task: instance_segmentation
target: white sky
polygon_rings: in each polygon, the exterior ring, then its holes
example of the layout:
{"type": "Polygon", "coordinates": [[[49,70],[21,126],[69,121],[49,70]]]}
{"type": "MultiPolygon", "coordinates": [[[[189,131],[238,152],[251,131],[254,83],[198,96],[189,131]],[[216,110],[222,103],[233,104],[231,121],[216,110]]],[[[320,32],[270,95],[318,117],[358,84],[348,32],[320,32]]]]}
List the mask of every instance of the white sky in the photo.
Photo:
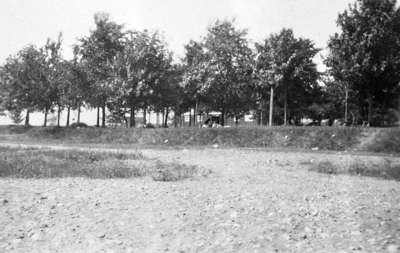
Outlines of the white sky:
{"type": "Polygon", "coordinates": [[[77,38],[85,35],[94,27],[93,16],[95,12],[102,11],[110,13],[113,20],[126,25],[130,29],[142,29],[159,30],[163,33],[170,48],[178,58],[183,56],[183,46],[191,39],[200,39],[206,32],[206,27],[218,18],[236,18],[237,26],[241,28],[248,28],[249,32],[248,37],[251,43],[260,41],[270,34],[277,32],[283,27],[293,28],[296,35],[312,39],[318,47],[324,48],[329,37],[337,30],[335,22],[338,12],[342,12],[353,0],[110,0],[0,0],[0,31],[2,35],[0,42],[0,65],[11,54],[15,53],[24,46],[30,43],[38,45],[43,45],[48,37],[56,38],[58,33],[62,31],[64,38],[64,54],[68,59],[72,54],[71,45],[75,43],[77,38]]]}

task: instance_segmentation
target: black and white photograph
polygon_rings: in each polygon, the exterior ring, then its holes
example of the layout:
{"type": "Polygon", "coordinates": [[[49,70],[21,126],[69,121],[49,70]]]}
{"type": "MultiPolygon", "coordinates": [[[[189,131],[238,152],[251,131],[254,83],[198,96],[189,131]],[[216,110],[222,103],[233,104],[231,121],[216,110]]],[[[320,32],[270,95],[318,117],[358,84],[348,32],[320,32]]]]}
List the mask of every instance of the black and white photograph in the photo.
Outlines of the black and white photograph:
{"type": "Polygon", "coordinates": [[[0,252],[9,253],[113,253],[272,252],[365,253],[369,252],[400,253],[400,1],[393,0],[81,0],[0,0],[0,192],[0,252]]]}

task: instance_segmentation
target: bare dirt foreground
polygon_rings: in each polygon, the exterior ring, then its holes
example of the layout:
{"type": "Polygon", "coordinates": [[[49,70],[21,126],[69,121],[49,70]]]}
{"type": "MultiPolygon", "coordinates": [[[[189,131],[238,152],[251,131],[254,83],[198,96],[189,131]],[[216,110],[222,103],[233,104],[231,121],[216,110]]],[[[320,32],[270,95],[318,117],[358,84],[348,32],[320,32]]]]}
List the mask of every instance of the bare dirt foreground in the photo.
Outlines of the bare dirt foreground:
{"type": "MultiPolygon", "coordinates": [[[[307,171],[307,165],[320,159],[330,159],[346,163],[355,158],[349,155],[293,152],[289,153],[234,149],[147,150],[142,151],[145,156],[199,165],[210,169],[214,172],[207,178],[195,178],[177,182],[156,182],[149,178],[98,180],[79,178],[27,180],[19,179],[0,179],[0,252],[397,252],[400,241],[400,182],[364,177],[340,175],[334,176],[307,171]]],[[[364,156],[358,158],[372,162],[383,157],[364,156]]],[[[400,158],[386,158],[398,161],[400,158]]]]}

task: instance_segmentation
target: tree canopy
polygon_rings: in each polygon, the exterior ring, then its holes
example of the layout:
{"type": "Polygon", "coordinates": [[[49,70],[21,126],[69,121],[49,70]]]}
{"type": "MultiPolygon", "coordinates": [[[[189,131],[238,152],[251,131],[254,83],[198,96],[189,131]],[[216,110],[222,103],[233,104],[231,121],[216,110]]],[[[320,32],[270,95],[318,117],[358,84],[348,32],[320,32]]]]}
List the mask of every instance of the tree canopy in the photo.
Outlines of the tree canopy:
{"type": "MultiPolygon", "coordinates": [[[[311,103],[311,98],[318,87],[317,80],[320,77],[313,59],[319,51],[310,40],[296,37],[291,29],[283,29],[277,34],[272,34],[261,44],[256,44],[257,53],[256,66],[258,80],[258,84],[261,98],[265,98],[268,90],[271,89],[270,97],[274,88],[279,92],[277,94],[283,105],[283,123],[286,124],[289,118],[299,122],[301,117],[306,116],[306,109],[311,103]]],[[[272,109],[273,100],[272,97],[270,101],[272,109]]]]}
{"type": "Polygon", "coordinates": [[[327,67],[326,73],[319,73],[314,60],[320,51],[310,39],[295,36],[294,30],[285,28],[277,33],[272,33],[263,40],[252,45],[247,38],[247,30],[238,28],[234,20],[217,20],[208,27],[203,37],[197,41],[191,40],[185,46],[185,55],[181,60],[174,57],[160,31],[138,30],[128,30],[121,24],[113,21],[107,13],[95,13],[94,18],[94,29],[77,41],[73,48],[73,59],[65,60],[62,54],[62,34],[55,40],[48,39],[42,46],[28,45],[12,56],[0,68],[0,112],[9,114],[18,124],[25,113],[25,124],[29,126],[29,115],[33,112],[42,112],[45,116],[44,125],[47,125],[47,114],[57,111],[57,125],[60,125],[61,112],[66,109],[68,113],[66,125],[70,124],[70,110],[78,110],[78,123],[80,123],[80,112],[82,107],[97,109],[97,126],[106,126],[106,121],[136,127],[136,113],[143,112],[143,124],[146,125],[149,111],[164,115],[160,125],[167,126],[170,113],[175,115],[175,126],[179,123],[181,114],[189,112],[189,125],[197,125],[198,115],[213,112],[221,113],[220,123],[224,125],[227,118],[238,120],[246,114],[252,114],[257,117],[259,123],[279,124],[299,124],[302,118],[311,118],[315,120],[342,118],[349,124],[359,124],[363,121],[373,125],[390,125],[398,120],[400,89],[400,12],[395,0],[358,0],[338,16],[337,22],[340,32],[331,36],[328,45],[328,53],[324,60],[327,67]]]}
{"type": "Polygon", "coordinates": [[[356,96],[359,113],[364,121],[377,125],[384,119],[383,116],[391,109],[397,108],[398,104],[400,73],[400,12],[395,0],[383,0],[379,1],[367,0],[358,0],[339,16],[337,22],[341,32],[333,35],[328,42],[329,54],[325,62],[329,69],[329,74],[333,76],[338,85],[345,85],[354,92],[354,96],[356,96]]]}

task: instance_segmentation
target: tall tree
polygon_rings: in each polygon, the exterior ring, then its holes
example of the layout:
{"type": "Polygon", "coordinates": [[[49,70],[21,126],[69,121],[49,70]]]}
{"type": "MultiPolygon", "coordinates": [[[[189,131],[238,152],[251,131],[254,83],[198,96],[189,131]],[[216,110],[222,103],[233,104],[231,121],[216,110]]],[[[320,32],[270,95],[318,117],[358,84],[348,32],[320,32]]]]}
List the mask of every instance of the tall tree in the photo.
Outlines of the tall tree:
{"type": "Polygon", "coordinates": [[[175,109],[178,114],[179,112],[179,107],[182,102],[182,87],[180,86],[182,77],[182,66],[175,64],[171,64],[167,61],[161,76],[160,74],[160,81],[157,86],[155,90],[154,97],[154,108],[156,112],[162,112],[163,118],[161,125],[164,127],[167,127],[169,112],[170,114],[171,109],[175,109]]]}
{"type": "MultiPolygon", "coordinates": [[[[11,57],[7,59],[7,63],[2,67],[0,67],[0,116],[8,116],[12,119],[15,124],[19,124],[23,120],[22,115],[22,111],[25,109],[22,101],[17,101],[15,95],[14,90],[13,89],[17,88],[16,85],[12,85],[12,83],[16,84],[15,83],[18,76],[18,66],[14,60],[11,57]]],[[[29,119],[28,122],[29,125],[29,119]]]]}
{"type": "Polygon", "coordinates": [[[206,97],[208,97],[208,103],[211,109],[222,112],[221,123],[224,124],[226,116],[238,116],[249,109],[252,101],[251,96],[253,92],[252,73],[252,52],[248,45],[246,37],[248,31],[235,28],[233,22],[225,20],[226,21],[216,21],[213,25],[208,28],[208,33],[203,42],[208,62],[206,66],[207,72],[207,77],[202,88],[206,97]]]}
{"type": "Polygon", "coordinates": [[[279,93],[279,97],[283,98],[283,124],[286,125],[289,118],[288,112],[290,108],[292,112],[306,101],[306,95],[310,93],[313,89],[317,87],[317,80],[319,76],[316,66],[313,59],[319,50],[315,48],[314,44],[310,40],[301,38],[296,38],[291,29],[282,29],[280,33],[271,35],[261,44],[256,44],[257,54],[256,64],[258,80],[262,89],[270,88],[270,102],[269,125],[273,124],[274,91],[278,88],[279,93]]]}
{"type": "Polygon", "coordinates": [[[48,87],[46,63],[46,56],[42,49],[37,49],[34,45],[29,45],[21,50],[14,56],[8,58],[5,64],[2,68],[2,75],[1,90],[3,95],[2,98],[2,103],[5,109],[11,113],[26,110],[25,125],[28,126],[29,124],[30,113],[34,111],[43,109],[43,91],[48,87]]]}
{"type": "Polygon", "coordinates": [[[129,31],[123,39],[123,50],[117,54],[114,64],[116,68],[116,74],[114,77],[114,82],[112,94],[112,99],[110,103],[108,103],[108,107],[111,113],[111,116],[115,122],[121,122],[121,120],[126,121],[126,113],[128,109],[130,112],[130,118],[129,127],[135,127],[135,112],[138,105],[138,93],[137,91],[138,81],[135,77],[133,67],[136,66],[138,59],[137,55],[140,51],[136,49],[135,38],[136,33],[129,31]]]}
{"type": "Polygon", "coordinates": [[[90,101],[91,93],[91,84],[87,74],[88,72],[85,68],[86,65],[82,64],[82,62],[78,55],[78,49],[76,46],[74,49],[74,56],[72,60],[62,62],[61,67],[63,71],[63,76],[64,78],[61,86],[63,95],[62,99],[64,105],[67,109],[67,119],[66,126],[70,126],[70,118],[71,110],[78,110],[77,123],[80,123],[80,119],[82,106],[84,106],[85,102],[90,101]]]}
{"type": "Polygon", "coordinates": [[[138,38],[138,46],[140,49],[140,57],[139,59],[136,73],[138,78],[138,92],[143,109],[144,115],[144,124],[146,120],[146,116],[145,116],[147,109],[160,109],[159,102],[159,96],[162,92],[163,86],[167,81],[169,72],[171,67],[172,57],[171,53],[167,49],[166,44],[157,33],[150,34],[148,31],[144,31],[138,38]]]}
{"type": "Polygon", "coordinates": [[[337,24],[342,32],[332,35],[328,44],[329,54],[325,62],[329,69],[330,74],[334,77],[338,85],[346,85],[347,90],[352,90],[354,95],[358,101],[359,110],[364,119],[370,124],[379,124],[382,120],[379,116],[398,106],[398,97],[400,94],[400,89],[399,85],[400,79],[400,12],[398,7],[396,7],[396,0],[383,0],[379,1],[367,0],[359,0],[338,16],[337,24]]]}
{"type": "MultiPolygon", "coordinates": [[[[194,125],[198,124],[196,121],[199,108],[201,103],[205,104],[207,103],[205,95],[204,82],[205,84],[208,74],[208,54],[206,54],[204,46],[201,42],[191,41],[185,46],[185,57],[183,60],[184,64],[183,66],[184,70],[182,82],[184,87],[185,97],[189,100],[181,102],[188,104],[189,108],[194,108],[194,125]]],[[[191,125],[191,122],[188,123],[191,125]]]]}
{"type": "Polygon", "coordinates": [[[57,105],[58,109],[57,116],[57,125],[60,126],[60,116],[63,105],[63,83],[65,79],[63,66],[62,65],[63,60],[61,56],[62,34],[60,33],[58,37],[57,41],[55,41],[48,39],[43,49],[46,58],[45,62],[43,66],[46,76],[44,81],[41,86],[42,97],[39,101],[39,110],[43,110],[45,115],[44,120],[44,126],[48,125],[47,124],[47,120],[48,112],[51,111],[54,105],[57,105]]]}
{"type": "Polygon", "coordinates": [[[82,61],[88,71],[88,76],[93,84],[91,88],[92,94],[89,102],[93,107],[102,108],[102,127],[105,127],[105,113],[107,101],[110,99],[110,93],[112,89],[112,80],[115,74],[114,63],[116,57],[123,49],[122,39],[124,35],[123,26],[110,20],[109,15],[105,13],[97,13],[94,17],[96,28],[92,31],[91,31],[89,36],[80,39],[80,53],[82,57],[82,61]]]}
{"type": "Polygon", "coordinates": [[[124,49],[117,55],[114,66],[117,70],[114,79],[113,102],[109,104],[109,108],[113,111],[114,115],[123,115],[128,107],[131,115],[130,127],[135,127],[135,110],[139,108],[143,109],[144,123],[145,125],[147,110],[152,107],[152,109],[159,110],[163,100],[162,94],[167,82],[171,65],[172,58],[170,52],[168,51],[165,43],[157,32],[151,33],[146,30],[142,31],[128,32],[124,39],[123,43],[124,49]]]}

